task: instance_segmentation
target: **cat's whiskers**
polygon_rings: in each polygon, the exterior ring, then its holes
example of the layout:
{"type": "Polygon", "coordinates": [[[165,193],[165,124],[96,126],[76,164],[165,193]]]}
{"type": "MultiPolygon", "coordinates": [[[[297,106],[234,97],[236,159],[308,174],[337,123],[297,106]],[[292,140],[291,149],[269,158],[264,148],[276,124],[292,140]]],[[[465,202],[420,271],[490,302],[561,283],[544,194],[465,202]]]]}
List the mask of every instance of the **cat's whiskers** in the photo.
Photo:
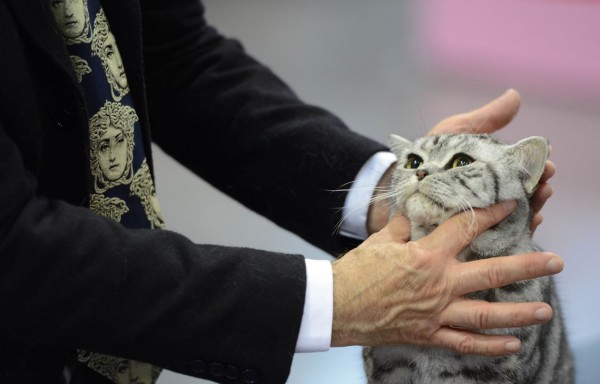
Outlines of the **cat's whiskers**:
{"type": "MultiPolygon", "coordinates": [[[[373,187],[364,186],[366,187],[360,187],[342,188],[334,190],[329,190],[329,192],[349,192],[352,190],[362,191],[361,190],[373,191],[374,195],[366,204],[360,205],[355,207],[345,214],[342,217],[336,224],[334,227],[333,232],[334,235],[340,232],[342,224],[347,218],[357,211],[369,206],[374,203],[384,201],[394,196],[393,192],[391,191],[389,186],[385,186],[372,188],[373,187]]],[[[336,210],[336,214],[344,210],[344,207],[338,207],[336,210]]],[[[353,184],[353,182],[342,185],[344,186],[348,185],[353,184]]]]}
{"type": "Polygon", "coordinates": [[[472,233],[473,230],[476,230],[477,225],[475,213],[471,203],[464,197],[454,191],[450,185],[440,179],[436,184],[435,187],[436,194],[441,196],[442,198],[435,200],[441,203],[445,210],[453,210],[455,215],[456,214],[464,212],[468,212],[468,231],[472,233]],[[453,206],[449,207],[446,202],[452,202],[453,206]]]}
{"type": "Polygon", "coordinates": [[[455,196],[456,201],[460,208],[459,212],[468,212],[469,221],[468,222],[468,228],[467,233],[476,233],[477,227],[478,225],[473,207],[468,201],[468,200],[463,197],[459,195],[455,196]]]}

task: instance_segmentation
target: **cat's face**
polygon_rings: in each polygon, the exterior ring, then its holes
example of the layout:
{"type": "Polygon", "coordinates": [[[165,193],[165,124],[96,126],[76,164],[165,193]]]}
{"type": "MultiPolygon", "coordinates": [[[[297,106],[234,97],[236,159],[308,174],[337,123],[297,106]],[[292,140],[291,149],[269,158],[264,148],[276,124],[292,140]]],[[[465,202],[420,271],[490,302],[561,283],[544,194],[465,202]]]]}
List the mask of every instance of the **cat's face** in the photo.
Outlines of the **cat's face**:
{"type": "Polygon", "coordinates": [[[398,158],[398,165],[392,179],[391,192],[394,210],[398,210],[410,219],[413,227],[428,233],[443,221],[456,213],[478,207],[486,207],[503,200],[516,199],[526,203],[528,195],[533,192],[542,173],[547,153],[547,141],[539,137],[530,138],[513,145],[505,145],[488,135],[457,134],[423,137],[411,143],[397,136],[392,136],[391,143],[392,149],[398,158]]]}

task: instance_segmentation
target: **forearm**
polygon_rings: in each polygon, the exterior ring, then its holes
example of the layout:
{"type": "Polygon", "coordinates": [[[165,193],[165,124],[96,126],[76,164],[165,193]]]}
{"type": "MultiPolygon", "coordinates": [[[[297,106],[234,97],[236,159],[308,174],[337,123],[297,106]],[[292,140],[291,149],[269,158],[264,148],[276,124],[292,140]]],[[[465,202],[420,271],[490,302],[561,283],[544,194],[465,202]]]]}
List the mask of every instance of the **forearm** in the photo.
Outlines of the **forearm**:
{"type": "Polygon", "coordinates": [[[194,1],[171,3],[146,1],[144,5],[146,40],[145,54],[148,67],[147,78],[154,139],[172,156],[218,188],[262,215],[331,253],[339,253],[342,247],[334,231],[342,216],[335,210],[344,205],[345,193],[335,192],[354,177],[369,156],[385,147],[352,132],[336,117],[322,109],[305,104],[267,68],[248,56],[237,42],[224,38],[204,23],[202,8],[194,1]],[[184,42],[187,50],[178,49],[184,42]],[[171,11],[177,6],[178,12],[171,11]]]}
{"type": "MultiPolygon", "coordinates": [[[[378,152],[366,162],[356,176],[351,186],[344,205],[340,233],[346,237],[360,241],[365,240],[373,229],[373,225],[369,225],[369,218],[374,223],[378,223],[379,216],[387,219],[387,215],[379,211],[388,210],[389,205],[386,200],[370,204],[376,194],[383,193],[389,180],[391,165],[396,161],[396,157],[390,152],[378,152]],[[378,215],[374,217],[373,205],[378,215]]],[[[333,313],[333,284],[332,267],[327,261],[317,260],[306,260],[307,266],[307,290],[302,323],[296,348],[296,352],[312,352],[326,350],[331,346],[333,313]]]]}
{"type": "Polygon", "coordinates": [[[300,324],[305,293],[305,266],[301,256],[285,255],[255,250],[195,244],[180,235],[167,231],[126,229],[116,222],[98,216],[86,209],[38,195],[34,176],[24,167],[17,147],[4,133],[0,123],[0,198],[4,203],[0,209],[0,297],[4,314],[0,319],[0,338],[26,344],[92,350],[149,362],[187,374],[201,376],[190,364],[194,360],[218,361],[260,371],[277,382],[283,382],[287,376],[300,324]]]}

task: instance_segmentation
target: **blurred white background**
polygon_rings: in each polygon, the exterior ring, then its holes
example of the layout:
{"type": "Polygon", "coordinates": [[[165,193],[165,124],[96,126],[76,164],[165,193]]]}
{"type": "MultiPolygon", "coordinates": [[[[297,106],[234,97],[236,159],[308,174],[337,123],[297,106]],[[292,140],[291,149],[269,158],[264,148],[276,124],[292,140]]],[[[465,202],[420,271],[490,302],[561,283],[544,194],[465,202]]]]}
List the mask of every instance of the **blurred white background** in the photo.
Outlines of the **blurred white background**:
{"type": "MultiPolygon", "coordinates": [[[[590,20],[598,19],[600,7],[591,2],[497,0],[485,2],[451,0],[405,1],[377,0],[368,2],[355,0],[205,0],[208,21],[226,35],[239,38],[251,53],[281,76],[307,102],[324,106],[339,116],[354,130],[383,142],[391,132],[414,139],[444,117],[478,107],[512,87],[520,91],[523,101],[519,116],[499,135],[510,143],[528,136],[541,135],[550,139],[558,174],[551,180],[556,193],[543,210],[545,221],[536,234],[536,240],[543,248],[559,253],[566,261],[566,269],[557,279],[571,342],[577,358],[578,384],[597,383],[600,376],[600,329],[596,326],[600,313],[600,259],[597,254],[600,232],[600,107],[600,65],[600,49],[590,43],[599,30],[590,20]],[[495,4],[496,10],[485,9],[490,4],[495,4]]],[[[238,245],[302,254],[312,258],[329,258],[325,254],[231,201],[181,167],[155,148],[158,193],[169,229],[181,232],[197,242],[238,245]]],[[[288,383],[297,384],[365,384],[359,348],[339,348],[322,353],[296,355],[288,383]]],[[[161,384],[205,383],[199,380],[166,372],[160,379],[161,384]]]]}

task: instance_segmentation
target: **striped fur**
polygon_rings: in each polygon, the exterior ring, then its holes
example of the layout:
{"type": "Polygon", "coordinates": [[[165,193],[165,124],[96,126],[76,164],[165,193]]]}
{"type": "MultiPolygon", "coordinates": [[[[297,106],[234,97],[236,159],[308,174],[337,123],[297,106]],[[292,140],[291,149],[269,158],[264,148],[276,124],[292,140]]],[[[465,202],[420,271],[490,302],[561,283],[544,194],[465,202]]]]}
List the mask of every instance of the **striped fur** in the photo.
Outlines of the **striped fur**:
{"type": "MultiPolygon", "coordinates": [[[[486,207],[500,201],[516,199],[518,204],[514,212],[502,222],[482,234],[459,256],[464,261],[498,256],[540,251],[530,238],[529,223],[532,215],[529,199],[542,174],[547,152],[547,140],[537,137],[526,139],[514,145],[502,144],[492,136],[457,134],[424,137],[411,143],[397,136],[392,136],[392,149],[399,159],[389,191],[382,193],[380,198],[391,200],[393,214],[398,210],[411,220],[413,240],[425,236],[446,219],[457,213],[479,207],[486,207]],[[458,154],[468,156],[454,168],[458,154]]],[[[522,350],[516,354],[504,357],[487,357],[460,355],[446,350],[411,347],[370,347],[363,350],[364,363],[369,384],[406,384],[539,383],[569,384],[574,381],[573,362],[567,341],[559,303],[551,277],[545,277],[472,294],[468,297],[496,302],[509,301],[544,301],[551,305],[555,314],[553,320],[545,324],[519,328],[484,332],[516,335],[522,341],[522,350]]]]}

